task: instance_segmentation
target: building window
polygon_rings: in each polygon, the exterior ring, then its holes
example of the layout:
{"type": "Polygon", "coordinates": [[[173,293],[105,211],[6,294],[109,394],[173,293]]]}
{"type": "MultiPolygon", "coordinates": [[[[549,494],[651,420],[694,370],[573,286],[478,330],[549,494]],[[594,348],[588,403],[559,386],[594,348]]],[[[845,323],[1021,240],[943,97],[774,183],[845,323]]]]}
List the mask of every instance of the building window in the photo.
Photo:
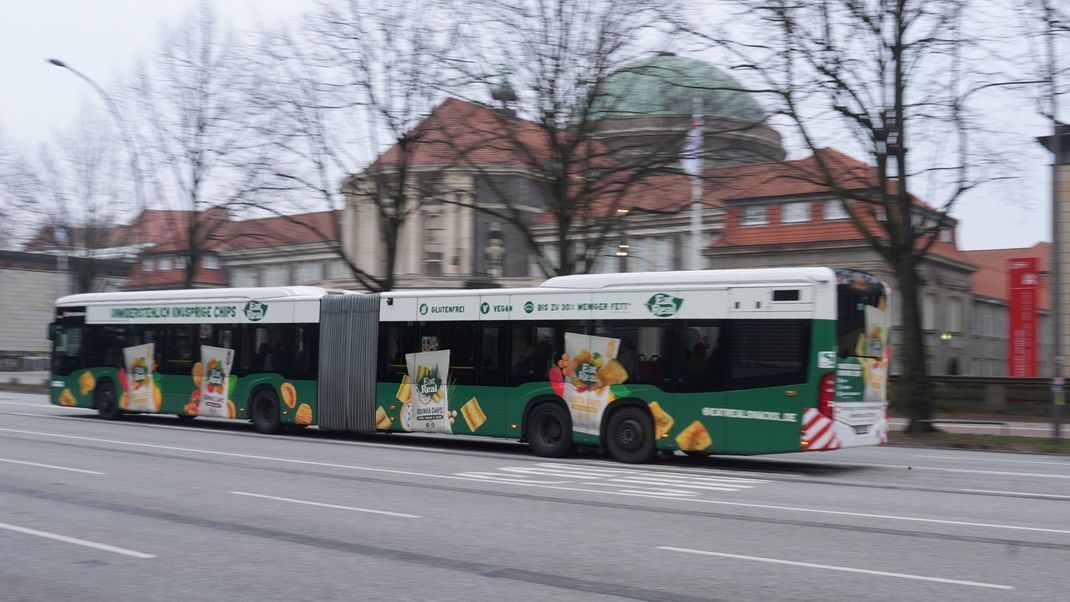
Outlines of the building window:
{"type": "Polygon", "coordinates": [[[158,271],[166,271],[171,270],[173,266],[173,262],[171,256],[161,256],[158,261],[158,271]]]}
{"type": "Polygon", "coordinates": [[[935,329],[936,318],[935,314],[936,310],[936,303],[935,294],[927,293],[923,296],[922,319],[922,329],[931,331],[935,329]]]}
{"type": "Polygon", "coordinates": [[[149,257],[143,259],[142,264],[142,271],[146,272],[150,272],[154,271],[155,267],[155,258],[149,257]]]}
{"type": "Polygon", "coordinates": [[[268,265],[264,267],[262,275],[263,281],[262,286],[286,286],[290,284],[290,266],[287,264],[278,264],[274,265],[268,265]]]}
{"type": "Polygon", "coordinates": [[[206,269],[219,269],[220,265],[218,255],[211,253],[207,253],[203,255],[202,266],[206,269]]]}
{"type": "Polygon", "coordinates": [[[247,267],[234,270],[231,285],[235,287],[254,287],[258,286],[259,269],[255,267],[247,267]]]}
{"type": "Polygon", "coordinates": [[[802,201],[800,202],[790,202],[782,205],[782,210],[781,223],[798,223],[809,222],[811,219],[811,203],[808,201],[802,201]]]}
{"type": "Polygon", "coordinates": [[[945,243],[953,243],[953,230],[949,228],[947,229],[941,230],[940,235],[940,240],[945,243]]]}
{"type": "Polygon", "coordinates": [[[444,240],[444,219],[440,214],[430,213],[424,216],[424,257],[426,276],[443,276],[444,240]]]}
{"type": "Polygon", "coordinates": [[[824,203],[824,210],[823,219],[828,221],[848,219],[849,215],[840,200],[829,200],[824,203]]]}
{"type": "Polygon", "coordinates": [[[959,297],[952,297],[948,305],[948,314],[947,327],[949,331],[957,333],[962,331],[962,299],[959,297]]]}
{"type": "Polygon", "coordinates": [[[353,275],[348,265],[345,260],[337,260],[330,263],[329,270],[329,278],[334,279],[343,279],[352,278],[353,275]]]}
{"type": "Polygon", "coordinates": [[[184,255],[180,255],[175,257],[174,261],[174,265],[175,269],[182,270],[186,269],[187,265],[187,257],[184,255]]]}
{"type": "Polygon", "coordinates": [[[298,263],[296,269],[296,284],[306,284],[323,280],[324,276],[324,270],[323,261],[309,261],[298,263]]]}
{"type": "Polygon", "coordinates": [[[763,205],[751,205],[742,208],[742,226],[756,226],[768,224],[768,213],[767,206],[763,205]]]}
{"type": "Polygon", "coordinates": [[[659,271],[672,270],[674,267],[673,239],[669,238],[659,238],[655,240],[655,263],[654,270],[659,271]]]}

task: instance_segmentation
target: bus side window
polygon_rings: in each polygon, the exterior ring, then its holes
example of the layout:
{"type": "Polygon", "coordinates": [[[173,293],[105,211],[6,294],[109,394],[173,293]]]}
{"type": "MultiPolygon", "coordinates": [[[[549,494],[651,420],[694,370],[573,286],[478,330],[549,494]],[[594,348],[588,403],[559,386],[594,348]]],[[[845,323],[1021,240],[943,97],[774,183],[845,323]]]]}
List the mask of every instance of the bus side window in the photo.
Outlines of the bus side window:
{"type": "MultiPolygon", "coordinates": [[[[166,344],[162,346],[158,345],[157,350],[162,352],[163,361],[159,365],[161,373],[177,375],[184,374],[191,374],[192,367],[195,362],[194,326],[188,325],[172,325],[167,328],[166,344]]],[[[196,351],[199,357],[199,346],[196,351]]]]}
{"type": "MultiPolygon", "coordinates": [[[[512,322],[510,345],[510,384],[515,385],[531,382],[548,381],[548,371],[561,352],[554,342],[559,338],[552,325],[539,325],[533,322],[512,322]]],[[[563,331],[560,338],[563,342],[563,331]]]]}
{"type": "Polygon", "coordinates": [[[480,335],[478,372],[478,384],[482,386],[507,386],[509,382],[509,369],[510,361],[508,341],[509,330],[507,322],[480,322],[480,335]]]}
{"type": "Polygon", "coordinates": [[[83,327],[59,327],[55,343],[55,351],[53,361],[54,372],[61,375],[66,375],[82,367],[81,359],[83,327]]]}
{"type": "Polygon", "coordinates": [[[463,321],[461,322],[424,322],[420,324],[419,334],[421,343],[421,350],[449,350],[449,380],[461,385],[476,385],[476,350],[478,330],[478,322],[463,321]]]}
{"type": "Polygon", "coordinates": [[[725,374],[726,369],[724,348],[725,340],[723,322],[718,320],[690,320],[678,322],[677,353],[675,362],[677,392],[716,392],[724,390],[725,374]]]}
{"type": "Polygon", "coordinates": [[[734,390],[806,383],[810,342],[811,321],[806,320],[740,320],[730,320],[729,328],[728,363],[728,388],[734,390]]]}
{"type": "Polygon", "coordinates": [[[318,342],[319,326],[315,324],[299,324],[295,326],[294,377],[298,379],[309,380],[315,380],[318,376],[317,372],[318,368],[317,360],[318,356],[318,342]]]}
{"type": "Polygon", "coordinates": [[[661,322],[612,320],[596,323],[592,335],[620,340],[616,359],[628,374],[626,383],[655,385],[666,391],[671,391],[673,349],[671,344],[672,334],[672,322],[661,322]]]}
{"type": "Polygon", "coordinates": [[[403,375],[407,374],[407,368],[405,354],[417,351],[414,347],[416,328],[414,322],[381,322],[379,328],[378,342],[379,346],[378,355],[378,380],[385,382],[401,382],[403,375]]]}

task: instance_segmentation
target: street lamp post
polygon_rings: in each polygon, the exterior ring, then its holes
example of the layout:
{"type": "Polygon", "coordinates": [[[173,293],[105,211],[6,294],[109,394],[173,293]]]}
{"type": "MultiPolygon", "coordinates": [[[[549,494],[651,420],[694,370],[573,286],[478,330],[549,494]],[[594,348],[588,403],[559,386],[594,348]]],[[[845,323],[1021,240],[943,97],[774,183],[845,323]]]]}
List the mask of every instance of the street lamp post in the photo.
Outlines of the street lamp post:
{"type": "Polygon", "coordinates": [[[104,101],[108,110],[116,124],[122,138],[130,154],[131,168],[134,179],[136,199],[140,208],[144,208],[144,196],[138,149],[117,105],[112,97],[93,79],[61,60],[54,58],[48,58],[48,63],[69,71],[87,83],[104,101]]]}

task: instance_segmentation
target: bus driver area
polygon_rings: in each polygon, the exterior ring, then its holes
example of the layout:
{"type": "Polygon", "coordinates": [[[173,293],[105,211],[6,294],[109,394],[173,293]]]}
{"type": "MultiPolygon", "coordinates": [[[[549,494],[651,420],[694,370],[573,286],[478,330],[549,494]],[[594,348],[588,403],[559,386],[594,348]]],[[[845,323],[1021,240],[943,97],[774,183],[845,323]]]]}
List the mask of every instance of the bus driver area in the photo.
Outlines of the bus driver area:
{"type": "Polygon", "coordinates": [[[250,420],[259,432],[273,433],[310,426],[347,432],[407,432],[500,437],[525,440],[538,456],[565,457],[581,446],[596,448],[626,463],[648,462],[661,452],[679,450],[691,454],[761,454],[827,450],[882,443],[887,432],[888,288],[865,272],[823,268],[792,268],[558,276],[535,288],[357,293],[306,287],[190,290],[73,295],[58,300],[53,326],[52,404],[94,408],[107,420],[133,412],[250,420]]]}

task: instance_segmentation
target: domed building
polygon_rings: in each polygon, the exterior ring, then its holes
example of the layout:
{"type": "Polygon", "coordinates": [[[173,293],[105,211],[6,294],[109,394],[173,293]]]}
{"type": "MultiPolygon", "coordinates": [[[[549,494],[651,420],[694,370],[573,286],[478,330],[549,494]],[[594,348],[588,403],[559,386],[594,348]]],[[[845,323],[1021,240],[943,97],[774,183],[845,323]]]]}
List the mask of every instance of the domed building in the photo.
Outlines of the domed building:
{"type": "Polygon", "coordinates": [[[785,158],[780,135],[768,125],[768,115],[738,81],[719,69],[705,62],[668,53],[662,54],[624,66],[606,78],[601,91],[593,103],[588,120],[594,122],[598,138],[620,156],[648,155],[651,148],[664,148],[666,153],[678,154],[698,102],[704,119],[704,154],[706,168],[779,161],[785,158]]]}

